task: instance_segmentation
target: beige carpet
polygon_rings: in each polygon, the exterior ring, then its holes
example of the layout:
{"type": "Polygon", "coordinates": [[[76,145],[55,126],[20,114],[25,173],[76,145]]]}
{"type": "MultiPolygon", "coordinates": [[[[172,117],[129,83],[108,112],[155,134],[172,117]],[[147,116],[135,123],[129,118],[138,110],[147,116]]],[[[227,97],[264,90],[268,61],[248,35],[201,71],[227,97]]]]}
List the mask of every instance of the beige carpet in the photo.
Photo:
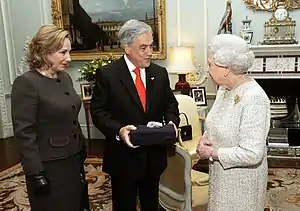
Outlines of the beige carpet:
{"type": "Polygon", "coordinates": [[[265,211],[300,211],[300,169],[284,168],[274,168],[269,170],[268,188],[266,202],[266,207],[265,211]]]}
{"type": "MultiPolygon", "coordinates": [[[[18,164],[0,173],[0,211],[30,211],[29,201],[28,200],[25,185],[25,178],[20,164],[18,164]]],[[[91,209],[94,211],[111,211],[111,199],[110,180],[108,175],[102,172],[101,165],[103,160],[96,158],[88,158],[85,165],[86,177],[89,184],[89,196],[91,204],[91,209]]]]}
{"type": "MultiPolygon", "coordinates": [[[[265,211],[300,211],[300,169],[285,168],[287,169],[279,168],[274,168],[269,170],[268,194],[266,200],[266,207],[265,211]]],[[[0,211],[30,211],[30,208],[26,192],[24,175],[20,164],[18,164],[4,171],[0,172],[0,211]]],[[[111,198],[110,181],[109,176],[102,172],[101,165],[103,160],[96,158],[88,158],[86,161],[85,168],[87,179],[89,183],[89,195],[92,211],[111,211],[111,198]]]]}

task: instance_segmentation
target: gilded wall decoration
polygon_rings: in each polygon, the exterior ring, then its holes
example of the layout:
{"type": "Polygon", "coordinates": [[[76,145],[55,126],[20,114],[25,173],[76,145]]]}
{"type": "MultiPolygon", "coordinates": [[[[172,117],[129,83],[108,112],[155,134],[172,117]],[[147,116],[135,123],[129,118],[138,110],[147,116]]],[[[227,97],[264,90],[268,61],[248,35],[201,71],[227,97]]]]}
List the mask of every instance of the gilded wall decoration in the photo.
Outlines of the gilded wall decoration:
{"type": "Polygon", "coordinates": [[[247,6],[247,8],[251,9],[255,11],[274,11],[276,7],[276,3],[279,2],[286,2],[287,8],[285,9],[292,10],[299,9],[300,7],[300,0],[243,0],[247,6]]]}

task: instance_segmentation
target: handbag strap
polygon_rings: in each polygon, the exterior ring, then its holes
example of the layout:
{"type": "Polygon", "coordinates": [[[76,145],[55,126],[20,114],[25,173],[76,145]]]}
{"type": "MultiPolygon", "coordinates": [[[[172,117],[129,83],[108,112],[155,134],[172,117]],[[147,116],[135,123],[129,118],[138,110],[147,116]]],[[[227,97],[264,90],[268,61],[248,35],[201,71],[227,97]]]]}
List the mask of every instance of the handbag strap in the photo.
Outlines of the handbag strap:
{"type": "Polygon", "coordinates": [[[184,115],[186,120],[187,125],[189,125],[189,123],[187,115],[184,113],[179,113],[179,117],[180,115],[184,115]]]}

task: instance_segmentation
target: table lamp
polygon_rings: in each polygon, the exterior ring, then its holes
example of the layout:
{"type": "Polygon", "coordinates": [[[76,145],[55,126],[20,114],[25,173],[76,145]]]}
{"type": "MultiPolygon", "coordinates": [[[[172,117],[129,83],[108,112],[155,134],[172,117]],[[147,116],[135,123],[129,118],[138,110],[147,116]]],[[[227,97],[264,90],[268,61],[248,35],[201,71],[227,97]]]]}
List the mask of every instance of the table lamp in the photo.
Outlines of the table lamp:
{"type": "Polygon", "coordinates": [[[186,74],[191,73],[198,71],[197,64],[196,66],[194,55],[194,47],[190,46],[175,46],[177,47],[172,47],[170,48],[169,59],[170,62],[167,69],[169,73],[177,73],[179,78],[178,77],[178,81],[175,85],[175,91],[179,91],[183,94],[190,95],[190,86],[188,82],[186,80],[186,74]]]}

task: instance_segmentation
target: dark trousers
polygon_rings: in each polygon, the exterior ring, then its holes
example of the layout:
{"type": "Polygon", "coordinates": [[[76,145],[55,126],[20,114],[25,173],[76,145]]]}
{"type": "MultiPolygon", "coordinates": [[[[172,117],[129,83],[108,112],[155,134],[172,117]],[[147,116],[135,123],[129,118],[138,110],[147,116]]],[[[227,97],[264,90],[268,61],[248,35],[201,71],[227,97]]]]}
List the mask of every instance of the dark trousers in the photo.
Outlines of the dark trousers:
{"type": "Polygon", "coordinates": [[[112,193],[113,211],[137,211],[137,197],[139,198],[141,209],[141,211],[157,211],[159,206],[158,198],[159,176],[154,176],[148,173],[143,178],[139,179],[134,179],[118,177],[111,177],[112,193]]]}

